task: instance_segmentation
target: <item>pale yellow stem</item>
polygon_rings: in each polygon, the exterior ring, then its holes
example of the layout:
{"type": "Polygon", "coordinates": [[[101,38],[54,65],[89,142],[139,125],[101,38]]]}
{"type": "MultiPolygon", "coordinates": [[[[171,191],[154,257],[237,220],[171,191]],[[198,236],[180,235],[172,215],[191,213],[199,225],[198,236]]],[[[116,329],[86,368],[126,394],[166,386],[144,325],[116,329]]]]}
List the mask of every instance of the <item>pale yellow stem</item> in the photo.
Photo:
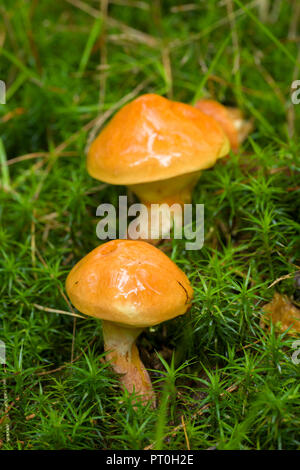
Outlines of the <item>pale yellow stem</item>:
{"type": "Polygon", "coordinates": [[[172,229],[181,230],[183,223],[183,212],[184,204],[191,204],[192,191],[202,173],[198,171],[192,173],[181,175],[170,179],[128,186],[139,198],[144,207],[137,222],[133,225],[129,225],[128,238],[135,239],[142,239],[154,244],[158,243],[162,239],[167,239],[171,238],[172,229]]]}
{"type": "Polygon", "coordinates": [[[115,323],[102,320],[104,343],[104,348],[107,352],[106,357],[111,363],[116,373],[120,374],[120,381],[122,386],[127,389],[130,394],[133,393],[140,397],[143,404],[150,402],[155,408],[155,396],[149,375],[140,359],[138,350],[135,344],[136,339],[143,330],[140,328],[128,328],[115,323]]]}

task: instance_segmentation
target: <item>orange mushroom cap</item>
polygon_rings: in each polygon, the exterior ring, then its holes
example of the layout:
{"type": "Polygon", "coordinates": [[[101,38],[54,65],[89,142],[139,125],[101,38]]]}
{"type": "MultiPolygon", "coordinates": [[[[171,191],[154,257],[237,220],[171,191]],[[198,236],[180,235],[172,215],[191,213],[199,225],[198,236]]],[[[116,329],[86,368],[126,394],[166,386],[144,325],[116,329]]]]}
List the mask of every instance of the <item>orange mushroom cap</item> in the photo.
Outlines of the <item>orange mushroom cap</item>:
{"type": "Polygon", "coordinates": [[[66,282],[66,290],[71,301],[79,311],[90,316],[131,327],[148,327],[157,324],[185,313],[190,306],[193,294],[193,290],[186,275],[163,253],[152,245],[142,241],[120,240],[113,240],[97,247],[76,264],[68,275],[66,282]]]}
{"type": "MultiPolygon", "coordinates": [[[[220,103],[214,100],[206,99],[202,99],[195,104],[195,107],[201,111],[209,116],[213,117],[221,126],[229,139],[232,150],[237,151],[239,147],[239,136],[237,127],[234,125],[234,121],[233,117],[231,113],[231,109],[224,106],[220,103]]],[[[237,108],[235,111],[241,113],[237,108]]],[[[242,118],[241,114],[239,118],[242,118]]]]}
{"type": "Polygon", "coordinates": [[[183,103],[175,102],[154,94],[146,94],[136,99],[122,108],[112,119],[91,145],[87,159],[87,167],[89,174],[97,179],[110,183],[130,185],[162,180],[208,168],[214,165],[217,159],[229,153],[229,142],[222,128],[216,120],[192,106],[183,103]]]}

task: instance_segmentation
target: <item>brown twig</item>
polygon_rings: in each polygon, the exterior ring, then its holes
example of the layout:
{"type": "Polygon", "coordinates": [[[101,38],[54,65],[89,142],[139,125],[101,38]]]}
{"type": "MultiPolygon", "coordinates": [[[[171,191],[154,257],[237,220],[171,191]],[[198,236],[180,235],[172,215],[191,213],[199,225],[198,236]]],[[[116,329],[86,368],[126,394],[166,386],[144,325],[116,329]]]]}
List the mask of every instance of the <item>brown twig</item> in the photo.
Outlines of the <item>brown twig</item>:
{"type": "Polygon", "coordinates": [[[189,451],[190,449],[190,445],[188,437],[185,423],[184,418],[183,414],[182,416],[181,414],[181,421],[185,437],[187,448],[189,451]]]}
{"type": "Polygon", "coordinates": [[[68,315],[69,316],[81,318],[85,319],[85,317],[75,313],[73,313],[66,311],[43,306],[38,304],[33,304],[33,306],[39,310],[52,313],[68,315]]]}
{"type": "Polygon", "coordinates": [[[269,285],[268,288],[271,288],[278,283],[283,280],[290,278],[295,273],[289,273],[289,274],[282,276],[278,278],[269,285]]]}
{"type": "MultiPolygon", "coordinates": [[[[131,27],[124,23],[114,18],[107,16],[107,25],[114,28],[118,28],[125,33],[130,37],[138,42],[143,43],[151,47],[156,47],[159,45],[157,40],[153,37],[141,31],[131,27]]],[[[80,0],[64,0],[67,2],[79,9],[80,9],[91,16],[95,18],[100,18],[101,14],[98,10],[90,6],[86,3],[80,0]]]]}
{"type": "MultiPolygon", "coordinates": [[[[28,154],[16,157],[9,160],[6,163],[7,166],[23,161],[25,161],[42,157],[44,157],[44,158],[49,156],[49,152],[37,152],[28,154]]],[[[61,152],[60,155],[61,157],[78,156],[77,152],[72,151],[70,152],[61,152]]]]}

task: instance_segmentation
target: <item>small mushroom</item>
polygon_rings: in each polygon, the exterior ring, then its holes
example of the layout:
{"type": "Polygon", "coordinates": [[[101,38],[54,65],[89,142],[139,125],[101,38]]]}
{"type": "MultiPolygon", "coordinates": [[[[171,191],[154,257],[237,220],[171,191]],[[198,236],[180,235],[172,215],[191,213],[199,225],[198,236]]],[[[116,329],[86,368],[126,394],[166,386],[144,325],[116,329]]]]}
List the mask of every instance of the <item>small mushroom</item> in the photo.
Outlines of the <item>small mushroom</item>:
{"type": "Polygon", "coordinates": [[[238,151],[240,145],[247,137],[253,129],[252,121],[246,120],[243,115],[242,111],[237,108],[231,107],[227,107],[214,100],[208,99],[202,99],[195,104],[195,107],[207,115],[212,117],[220,124],[230,141],[231,148],[234,152],[238,151]]]}
{"type": "MultiPolygon", "coordinates": [[[[158,215],[151,208],[151,204],[161,205],[165,203],[161,226],[158,238],[164,238],[170,231],[170,222],[180,224],[182,212],[181,208],[183,204],[191,202],[192,190],[200,175],[202,170],[212,167],[218,159],[228,154],[230,146],[227,138],[222,128],[216,120],[192,106],[183,103],[175,102],[154,94],[146,94],[136,99],[122,108],[102,131],[91,145],[87,158],[87,169],[90,175],[97,179],[116,185],[126,185],[135,193],[146,207],[145,220],[158,215]]],[[[148,230],[139,237],[150,241],[151,235],[148,230]]]]}
{"type": "Polygon", "coordinates": [[[109,359],[116,373],[121,374],[120,382],[131,393],[135,393],[140,396],[143,403],[151,402],[155,407],[155,397],[149,375],[140,359],[138,350],[135,344],[136,339],[145,328],[156,325],[183,314],[189,309],[193,295],[193,290],[186,275],[162,252],[150,244],[142,241],[122,240],[114,240],[101,245],[92,251],[74,266],[66,279],[66,290],[71,301],[78,310],[85,314],[102,320],[104,343],[107,361],[109,359]]]}

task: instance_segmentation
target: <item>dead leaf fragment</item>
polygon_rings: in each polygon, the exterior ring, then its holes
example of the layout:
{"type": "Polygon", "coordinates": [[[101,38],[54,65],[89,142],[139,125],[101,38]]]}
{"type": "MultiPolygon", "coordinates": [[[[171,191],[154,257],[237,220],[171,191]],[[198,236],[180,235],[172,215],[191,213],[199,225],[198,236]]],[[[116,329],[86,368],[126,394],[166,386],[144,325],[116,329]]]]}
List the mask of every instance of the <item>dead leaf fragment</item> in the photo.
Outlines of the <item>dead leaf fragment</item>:
{"type": "Polygon", "coordinates": [[[24,108],[18,107],[4,115],[1,119],[1,122],[5,123],[7,122],[16,116],[18,116],[23,114],[27,111],[24,108]]]}
{"type": "Polygon", "coordinates": [[[267,304],[263,307],[264,314],[261,320],[260,325],[264,327],[271,322],[278,328],[280,332],[284,332],[286,330],[291,327],[287,333],[295,337],[300,332],[300,310],[294,305],[292,303],[287,296],[280,294],[276,292],[271,302],[267,304]]]}
{"type": "Polygon", "coordinates": [[[28,421],[34,418],[35,418],[36,414],[34,413],[32,414],[31,414],[25,417],[26,421],[28,421]]]}

